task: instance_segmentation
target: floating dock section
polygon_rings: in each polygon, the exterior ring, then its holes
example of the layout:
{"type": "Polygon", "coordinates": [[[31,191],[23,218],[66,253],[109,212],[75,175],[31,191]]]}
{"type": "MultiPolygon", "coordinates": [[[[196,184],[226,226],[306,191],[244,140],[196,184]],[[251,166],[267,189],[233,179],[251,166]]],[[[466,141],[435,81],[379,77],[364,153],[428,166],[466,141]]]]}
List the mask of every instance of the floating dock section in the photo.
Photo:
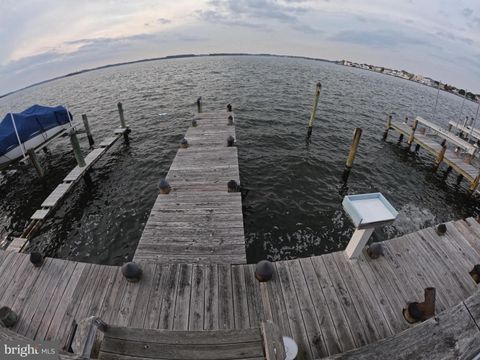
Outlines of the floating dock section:
{"type": "Polygon", "coordinates": [[[237,147],[228,145],[228,138],[235,139],[234,112],[222,111],[211,113],[201,113],[196,116],[185,136],[189,147],[179,149],[166,177],[171,187],[170,194],[159,194],[148,219],[134,256],[134,262],[144,261],[161,263],[236,264],[246,263],[246,258],[241,192],[228,192],[227,182],[233,180],[240,185],[237,147]]]}

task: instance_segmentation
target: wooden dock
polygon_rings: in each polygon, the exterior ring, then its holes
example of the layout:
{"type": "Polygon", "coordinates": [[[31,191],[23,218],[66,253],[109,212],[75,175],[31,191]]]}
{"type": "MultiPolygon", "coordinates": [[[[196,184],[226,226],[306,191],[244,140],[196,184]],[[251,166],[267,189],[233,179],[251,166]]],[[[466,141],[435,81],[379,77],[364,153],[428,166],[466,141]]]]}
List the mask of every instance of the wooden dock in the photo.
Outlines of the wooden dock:
{"type": "MultiPolygon", "coordinates": [[[[19,321],[13,330],[30,338],[41,339],[55,339],[65,343],[73,322],[95,315],[111,325],[153,329],[188,330],[238,329],[258,327],[259,322],[271,316],[283,334],[294,338],[307,359],[320,358],[354,349],[393,335],[417,325],[410,325],[403,319],[402,310],[409,301],[423,301],[424,288],[432,286],[437,290],[437,314],[454,306],[476,293],[478,287],[468,273],[474,265],[480,263],[480,225],[473,218],[447,223],[447,233],[441,237],[431,228],[383,242],[385,256],[375,260],[362,256],[356,261],[348,261],[342,251],[310,258],[275,262],[273,280],[261,284],[254,277],[255,265],[208,264],[165,264],[142,261],[143,277],[139,283],[126,282],[119,267],[80,263],[58,259],[47,258],[42,267],[34,269],[27,254],[0,251],[0,306],[10,306],[19,316],[19,321]]],[[[449,346],[454,349],[457,343],[453,341],[449,346]]]]}
{"type": "Polygon", "coordinates": [[[412,125],[402,122],[392,121],[390,117],[387,121],[387,126],[383,137],[386,138],[389,130],[392,129],[400,134],[400,142],[405,138],[409,149],[415,143],[418,151],[420,147],[424,149],[435,157],[435,170],[439,167],[442,162],[448,166],[449,170],[453,170],[459,174],[458,183],[464,178],[469,182],[469,192],[475,192],[480,183],[480,170],[471,164],[476,148],[471,144],[452,133],[433,124],[419,117],[417,117],[412,125]],[[445,140],[441,143],[437,142],[433,137],[420,132],[417,128],[422,124],[429,128],[434,128],[434,133],[445,140]],[[447,147],[447,142],[455,146],[455,151],[447,147]]]}
{"type": "Polygon", "coordinates": [[[228,122],[228,116],[234,116],[232,112],[223,111],[212,113],[200,113],[195,118],[196,126],[192,126],[187,130],[185,138],[188,142],[188,147],[179,149],[166,177],[171,187],[170,194],[159,194],[148,219],[134,256],[136,262],[145,261],[166,264],[182,263],[215,264],[237,264],[246,263],[246,258],[241,192],[228,192],[227,183],[234,179],[240,185],[237,147],[227,145],[227,139],[231,136],[235,140],[235,125],[228,122]]]}

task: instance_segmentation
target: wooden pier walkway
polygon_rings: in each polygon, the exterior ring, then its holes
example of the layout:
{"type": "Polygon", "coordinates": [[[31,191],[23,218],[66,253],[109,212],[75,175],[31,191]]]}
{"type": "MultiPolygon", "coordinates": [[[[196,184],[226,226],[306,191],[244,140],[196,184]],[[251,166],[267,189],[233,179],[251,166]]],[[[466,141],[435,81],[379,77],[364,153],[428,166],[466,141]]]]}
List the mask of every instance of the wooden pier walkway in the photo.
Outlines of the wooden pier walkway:
{"type": "Polygon", "coordinates": [[[390,117],[387,121],[387,127],[384,134],[384,138],[386,138],[389,130],[392,129],[400,134],[400,141],[406,138],[408,148],[415,144],[435,156],[435,170],[439,167],[442,162],[459,174],[458,183],[464,178],[470,183],[469,188],[469,192],[475,192],[480,183],[480,170],[471,164],[476,148],[471,144],[457,136],[417,116],[412,126],[404,122],[392,121],[390,117]],[[417,128],[422,124],[429,128],[434,128],[435,134],[444,139],[444,144],[436,142],[432,137],[418,131],[417,128]],[[455,151],[445,145],[449,143],[456,147],[458,151],[455,151]]]}
{"type": "Polygon", "coordinates": [[[188,147],[179,149],[166,177],[172,189],[169,194],[159,194],[148,219],[134,256],[134,262],[145,261],[165,264],[182,263],[215,264],[237,264],[246,263],[246,257],[241,192],[227,192],[227,183],[233,179],[240,185],[237,147],[227,145],[227,139],[231,136],[235,140],[235,125],[228,122],[228,117],[233,116],[233,112],[222,111],[213,113],[200,113],[195,118],[196,126],[192,126],[187,130],[185,138],[188,142],[188,147]]]}
{"type": "MultiPolygon", "coordinates": [[[[348,261],[342,251],[310,258],[275,262],[273,279],[261,284],[254,277],[255,265],[205,264],[166,264],[142,261],[143,277],[139,283],[126,282],[119,267],[80,263],[58,259],[47,258],[42,267],[34,269],[27,254],[0,251],[0,306],[10,306],[19,316],[19,321],[13,330],[30,338],[58,340],[65,344],[73,322],[95,315],[111,325],[153,329],[188,330],[239,329],[258,327],[259,322],[269,317],[279,326],[282,334],[293,337],[307,359],[320,358],[354,349],[393,335],[411,327],[403,318],[402,311],[408,301],[423,301],[424,288],[434,286],[437,291],[437,314],[458,304],[476,292],[478,287],[469,274],[474,265],[480,263],[480,225],[472,218],[448,223],[446,235],[440,236],[431,228],[383,242],[385,255],[375,260],[362,256],[356,261],[348,261]]],[[[457,342],[453,341],[449,346],[455,348],[457,342]]]]}

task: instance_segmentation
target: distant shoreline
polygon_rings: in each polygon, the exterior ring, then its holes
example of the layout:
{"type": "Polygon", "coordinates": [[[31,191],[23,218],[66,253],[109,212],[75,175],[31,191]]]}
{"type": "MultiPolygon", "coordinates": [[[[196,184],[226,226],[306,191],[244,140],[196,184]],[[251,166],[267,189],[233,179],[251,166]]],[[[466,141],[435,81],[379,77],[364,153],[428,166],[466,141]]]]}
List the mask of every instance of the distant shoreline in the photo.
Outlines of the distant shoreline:
{"type": "Polygon", "coordinates": [[[232,56],[264,56],[288,58],[294,58],[303,59],[333,63],[338,63],[335,61],[319,58],[315,58],[303,56],[286,55],[282,55],[262,53],[255,54],[251,53],[211,53],[207,54],[185,54],[171,55],[160,57],[150,58],[118,63],[103,65],[98,67],[85,69],[52,78],[32,84],[16,90],[0,95],[0,99],[21,91],[40,85],[64,78],[81,74],[92,71],[113,67],[134,64],[144,62],[182,58],[203,57],[232,56]]]}
{"type": "MultiPolygon", "coordinates": [[[[97,67],[84,69],[35,83],[13,91],[0,95],[0,99],[16,93],[33,87],[51,82],[57,80],[97,70],[120,66],[146,62],[183,58],[204,57],[236,56],[260,56],[271,57],[286,58],[301,59],[326,62],[349,68],[353,68],[362,70],[366,70],[383,75],[387,75],[401,79],[407,80],[415,83],[437,89],[437,88],[420,82],[372,70],[373,69],[366,69],[357,67],[347,66],[342,63],[342,61],[336,60],[331,60],[320,58],[316,58],[304,56],[271,54],[267,53],[210,53],[206,54],[184,54],[170,55],[161,57],[149,58],[117,63],[104,65],[97,67]]],[[[453,92],[442,89],[439,89],[462,98],[464,97],[453,92]]],[[[477,101],[466,98],[466,100],[476,103],[479,103],[477,101]]]]}

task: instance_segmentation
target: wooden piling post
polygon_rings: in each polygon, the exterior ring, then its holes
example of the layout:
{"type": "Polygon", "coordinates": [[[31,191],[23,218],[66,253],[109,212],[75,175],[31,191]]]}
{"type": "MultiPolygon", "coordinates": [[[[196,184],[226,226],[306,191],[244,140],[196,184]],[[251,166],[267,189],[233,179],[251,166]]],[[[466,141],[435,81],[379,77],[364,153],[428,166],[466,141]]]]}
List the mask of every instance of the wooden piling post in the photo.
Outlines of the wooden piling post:
{"type": "Polygon", "coordinates": [[[346,168],[351,168],[355,159],[360,140],[362,133],[362,129],[357,127],[354,131],[352,142],[349,153],[346,163],[346,168]]]}
{"type": "Polygon", "coordinates": [[[438,154],[435,160],[434,171],[436,171],[440,165],[443,160],[447,148],[446,146],[442,146],[442,148],[438,154]]]}
{"type": "Polygon", "coordinates": [[[35,149],[29,149],[27,152],[29,158],[37,173],[37,174],[40,178],[44,176],[44,171],[42,167],[34,150],[35,149]]]}
{"type": "Polygon", "coordinates": [[[93,147],[94,143],[93,137],[91,131],[89,124],[88,119],[86,114],[82,114],[82,118],[84,126],[86,132],[90,147],[91,148],[93,147]]]}
{"type": "Polygon", "coordinates": [[[125,122],[123,106],[121,102],[118,102],[117,105],[120,119],[121,127],[122,129],[127,128],[126,122],[125,122]]]}
{"type": "Polygon", "coordinates": [[[321,84],[319,81],[316,86],[315,97],[310,119],[308,124],[307,135],[307,141],[309,141],[310,140],[313,128],[313,122],[316,116],[316,115],[318,104],[319,99],[321,91],[321,84]]]}
{"type": "Polygon", "coordinates": [[[409,138],[407,142],[407,149],[410,149],[412,144],[414,140],[414,137],[415,131],[418,125],[418,121],[416,118],[413,123],[411,132],[409,136],[409,138]]]}
{"type": "Polygon", "coordinates": [[[200,113],[202,112],[202,97],[198,97],[198,98],[196,102],[197,106],[197,110],[199,114],[200,113]]]}
{"type": "Polygon", "coordinates": [[[76,133],[76,132],[72,127],[69,134],[71,143],[77,163],[79,167],[85,167],[86,165],[80,146],[76,133]]]}
{"type": "Polygon", "coordinates": [[[383,140],[387,140],[386,139],[388,135],[389,129],[391,128],[392,116],[390,113],[387,118],[387,125],[383,135],[383,140]]]}

